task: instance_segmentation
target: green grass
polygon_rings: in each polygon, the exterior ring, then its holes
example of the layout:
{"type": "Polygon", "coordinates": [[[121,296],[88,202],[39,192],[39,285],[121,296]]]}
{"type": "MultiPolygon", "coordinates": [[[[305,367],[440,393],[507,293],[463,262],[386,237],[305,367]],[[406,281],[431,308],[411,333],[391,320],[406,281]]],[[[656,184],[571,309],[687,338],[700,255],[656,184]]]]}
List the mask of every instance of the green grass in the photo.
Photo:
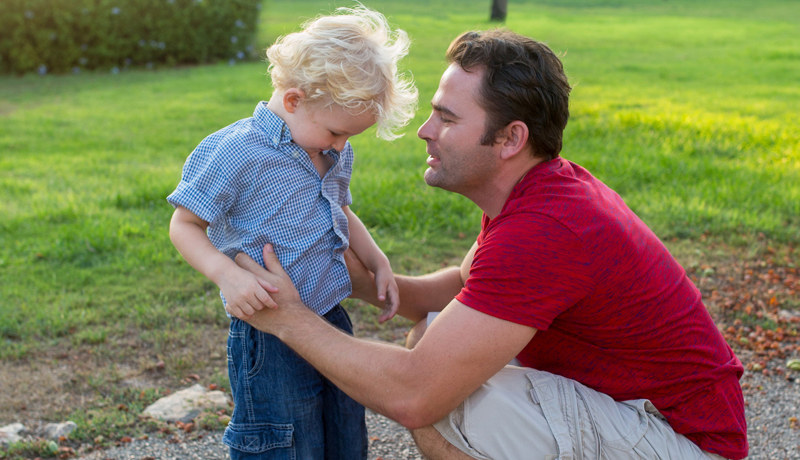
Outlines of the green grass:
{"type": "MultiPolygon", "coordinates": [[[[225,319],[213,286],[184,263],[168,240],[167,228],[172,209],[164,199],[178,181],[184,158],[205,135],[251,113],[257,101],[270,97],[265,63],[57,76],[0,76],[0,359],[22,358],[49,347],[112,347],[122,335],[136,330],[139,340],[158,351],[177,338],[191,344],[196,325],[225,325],[225,319]]],[[[777,244],[796,244],[800,238],[800,61],[800,10],[793,1],[725,2],[565,1],[510,2],[507,27],[547,42],[562,56],[574,90],[563,155],[585,166],[615,189],[664,238],[694,239],[702,235],[742,242],[761,232],[777,244]]],[[[389,143],[376,139],[372,130],[354,139],[357,159],[352,188],[355,209],[401,272],[421,272],[452,261],[469,246],[477,230],[480,212],[465,198],[424,186],[425,152],[414,132],[429,114],[428,104],[444,66],[443,54],[449,41],[465,29],[488,29],[489,2],[444,0],[375,1],[364,2],[388,15],[392,23],[407,30],[413,41],[411,54],[404,64],[419,85],[421,109],[401,140],[389,143]]],[[[350,2],[296,1],[265,3],[258,45],[263,48],[277,36],[297,29],[301,20],[350,2]]]]}

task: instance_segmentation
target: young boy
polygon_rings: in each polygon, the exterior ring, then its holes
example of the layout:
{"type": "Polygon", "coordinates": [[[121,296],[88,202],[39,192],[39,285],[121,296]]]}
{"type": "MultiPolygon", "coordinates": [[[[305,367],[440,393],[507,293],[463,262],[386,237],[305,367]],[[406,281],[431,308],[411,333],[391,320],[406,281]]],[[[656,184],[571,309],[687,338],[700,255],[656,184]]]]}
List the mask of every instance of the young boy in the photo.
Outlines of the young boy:
{"type": "Polygon", "coordinates": [[[238,267],[231,259],[240,251],[263,264],[262,249],[269,242],[309,308],[352,335],[352,323],[339,303],[352,292],[343,253],[349,246],[374,274],[377,288],[387,306],[379,320],[386,321],[396,313],[399,299],[390,264],[357,216],[349,208],[353,151],[347,139],[376,124],[379,138],[395,139],[394,130],[406,124],[414,114],[417,93],[411,81],[399,76],[396,63],[408,52],[408,38],[402,30],[392,32],[382,14],[360,7],[338,9],[336,14],[308,22],[302,31],[284,36],[266,51],[274,91],[268,103],[260,102],[252,115],[206,137],[186,160],[180,183],[167,200],[176,208],[170,224],[170,239],[188,263],[218,285],[231,322],[228,343],[229,374],[235,405],[232,419],[223,437],[233,459],[348,459],[367,458],[367,441],[364,410],[275,337],[253,329],[245,320],[257,310],[276,307],[269,294],[275,288],[238,267]]]}

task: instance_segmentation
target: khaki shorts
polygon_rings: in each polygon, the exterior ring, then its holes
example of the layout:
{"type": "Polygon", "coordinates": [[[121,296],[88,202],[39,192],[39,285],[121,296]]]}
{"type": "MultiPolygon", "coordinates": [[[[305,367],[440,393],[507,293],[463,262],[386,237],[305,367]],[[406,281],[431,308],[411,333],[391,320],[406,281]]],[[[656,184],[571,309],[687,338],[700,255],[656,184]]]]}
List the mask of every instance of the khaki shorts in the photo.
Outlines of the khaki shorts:
{"type": "Polygon", "coordinates": [[[686,460],[697,459],[720,459],[717,455],[706,453],[685,437],[674,432],[664,418],[648,400],[636,400],[617,402],[608,396],[588,388],[575,381],[538,370],[507,365],[466,400],[454,411],[434,426],[445,439],[465,453],[477,459],[495,460],[544,459],[638,459],[671,458],[686,460]]]}

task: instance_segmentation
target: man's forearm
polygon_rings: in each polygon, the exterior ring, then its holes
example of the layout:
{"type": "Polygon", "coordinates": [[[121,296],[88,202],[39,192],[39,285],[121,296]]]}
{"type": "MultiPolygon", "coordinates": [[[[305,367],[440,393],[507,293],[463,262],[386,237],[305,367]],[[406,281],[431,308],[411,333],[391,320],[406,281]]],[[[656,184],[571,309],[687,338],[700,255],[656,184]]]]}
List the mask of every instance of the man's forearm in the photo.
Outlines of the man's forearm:
{"type": "Polygon", "coordinates": [[[413,276],[395,275],[400,294],[400,305],[398,314],[416,322],[425,318],[428,312],[441,311],[460,291],[463,286],[461,279],[459,268],[454,266],[445,268],[433,273],[420,276],[413,276]]]}
{"type": "Polygon", "coordinates": [[[412,351],[398,345],[354,338],[333,327],[306,307],[294,308],[283,305],[279,309],[266,312],[258,312],[248,321],[259,329],[269,329],[282,341],[305,359],[343,391],[365,406],[395,420],[408,427],[416,427],[420,418],[426,415],[419,410],[418,400],[423,397],[426,384],[424,378],[413,365],[412,351]]]}
{"type": "MultiPolygon", "coordinates": [[[[488,316],[453,300],[413,349],[407,349],[398,345],[355,338],[336,328],[304,306],[299,294],[285,270],[281,267],[271,245],[264,248],[264,263],[263,267],[244,254],[237,254],[236,264],[275,287],[270,294],[279,307],[259,310],[246,320],[258,329],[275,335],[349,395],[366,406],[395,420],[409,428],[416,428],[434,423],[454,408],[513,357],[531,337],[529,327],[523,327],[523,337],[509,333],[509,323],[488,316]],[[509,341],[506,347],[497,346],[509,341]]],[[[419,305],[433,306],[443,298],[449,298],[461,284],[458,269],[447,269],[430,275],[406,278],[408,291],[419,305]]]]}
{"type": "MultiPolygon", "coordinates": [[[[458,267],[447,267],[433,273],[419,276],[394,275],[398,285],[400,297],[400,305],[398,314],[416,322],[425,318],[428,312],[439,311],[447,305],[463,287],[463,282],[458,267]]],[[[360,299],[374,305],[382,307],[384,303],[378,300],[373,274],[367,270],[363,263],[353,251],[348,250],[345,254],[345,258],[351,278],[353,288],[352,297],[360,299]]]]}

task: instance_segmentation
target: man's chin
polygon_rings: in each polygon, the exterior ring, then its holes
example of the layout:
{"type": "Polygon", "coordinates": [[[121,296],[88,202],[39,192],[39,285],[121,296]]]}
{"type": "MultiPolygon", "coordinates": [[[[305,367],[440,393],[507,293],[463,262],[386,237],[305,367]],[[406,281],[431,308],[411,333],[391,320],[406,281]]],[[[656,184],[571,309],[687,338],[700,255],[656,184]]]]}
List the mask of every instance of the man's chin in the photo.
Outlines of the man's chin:
{"type": "Polygon", "coordinates": [[[428,186],[435,187],[439,187],[439,183],[437,179],[436,174],[431,168],[428,168],[425,172],[423,178],[424,176],[424,180],[428,186]]]}
{"type": "Polygon", "coordinates": [[[424,179],[427,185],[433,187],[440,188],[447,191],[454,191],[447,186],[446,182],[442,180],[438,177],[436,173],[429,169],[425,172],[424,179]]]}

